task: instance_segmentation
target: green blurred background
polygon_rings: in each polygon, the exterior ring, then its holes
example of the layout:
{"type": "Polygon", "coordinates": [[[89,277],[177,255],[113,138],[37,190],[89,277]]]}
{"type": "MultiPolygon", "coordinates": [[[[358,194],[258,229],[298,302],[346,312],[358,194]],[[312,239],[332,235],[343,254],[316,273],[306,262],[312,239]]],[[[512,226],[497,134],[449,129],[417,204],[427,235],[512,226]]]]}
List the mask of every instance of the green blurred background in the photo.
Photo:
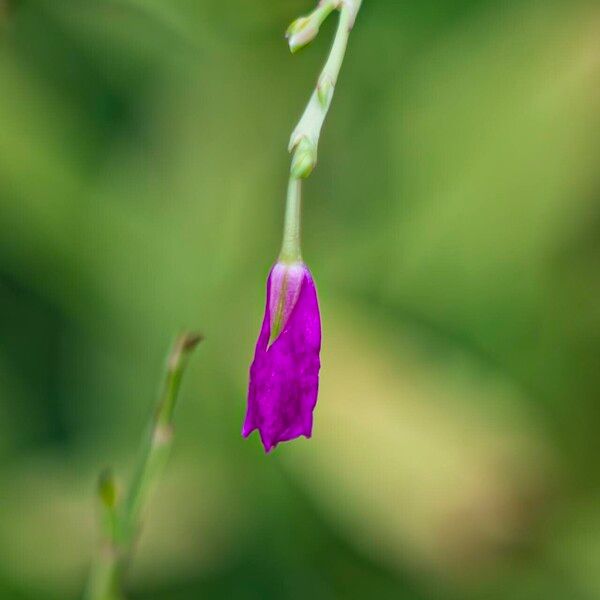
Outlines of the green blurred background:
{"type": "Polygon", "coordinates": [[[305,186],[304,253],[319,285],[324,329],[322,384],[313,440],[285,444],[265,458],[257,437],[241,440],[247,370],[262,315],[265,276],[278,251],[288,167],[287,139],[309,96],[333,35],[333,19],[324,26],[316,43],[291,57],[282,35],[291,20],[313,8],[309,0],[0,0],[0,598],[66,600],[79,597],[96,540],[94,489],[97,472],[108,463],[126,480],[161,377],[164,355],[177,330],[198,327],[207,338],[190,363],[176,415],[177,432],[173,459],[149,510],[129,584],[131,599],[213,599],[591,600],[600,598],[600,10],[597,0],[364,0],[322,141],[318,168],[305,186]]]}

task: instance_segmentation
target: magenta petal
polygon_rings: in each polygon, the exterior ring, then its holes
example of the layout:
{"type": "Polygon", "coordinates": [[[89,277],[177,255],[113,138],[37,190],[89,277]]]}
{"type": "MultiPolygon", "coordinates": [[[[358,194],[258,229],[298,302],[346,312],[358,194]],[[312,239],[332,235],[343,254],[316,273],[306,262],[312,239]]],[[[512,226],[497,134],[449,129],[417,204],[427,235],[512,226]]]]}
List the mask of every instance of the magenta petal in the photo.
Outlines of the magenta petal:
{"type": "Polygon", "coordinates": [[[300,264],[289,267],[297,278],[298,268],[302,269],[299,293],[291,293],[279,284],[282,265],[278,263],[271,271],[267,283],[267,298],[264,319],[256,346],[254,358],[250,371],[247,412],[242,434],[246,437],[257,428],[267,453],[280,442],[291,440],[300,436],[310,437],[312,433],[313,413],[317,400],[320,364],[321,330],[319,309],[315,284],[306,265],[300,264]],[[285,324],[276,339],[269,345],[271,334],[271,312],[278,302],[282,302],[285,324]],[[276,278],[272,286],[272,281],[274,273],[276,278]],[[272,297],[281,294],[282,298],[272,297]]]}

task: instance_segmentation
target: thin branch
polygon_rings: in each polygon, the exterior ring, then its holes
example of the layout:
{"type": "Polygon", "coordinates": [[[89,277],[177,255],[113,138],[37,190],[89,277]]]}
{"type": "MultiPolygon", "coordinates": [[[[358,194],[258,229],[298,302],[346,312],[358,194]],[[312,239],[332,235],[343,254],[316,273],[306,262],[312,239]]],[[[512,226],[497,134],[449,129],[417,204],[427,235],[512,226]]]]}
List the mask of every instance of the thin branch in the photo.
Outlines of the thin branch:
{"type": "Polygon", "coordinates": [[[164,384],[142,445],[133,479],[123,503],[119,504],[117,486],[111,471],[106,471],[100,476],[98,490],[101,530],[101,542],[89,576],[86,594],[86,600],[122,600],[123,579],[132,555],[134,543],[139,532],[142,514],[160,478],[169,455],[173,438],[173,416],[182,377],[190,354],[202,339],[201,335],[194,333],[184,333],[177,338],[168,356],[164,384]]]}

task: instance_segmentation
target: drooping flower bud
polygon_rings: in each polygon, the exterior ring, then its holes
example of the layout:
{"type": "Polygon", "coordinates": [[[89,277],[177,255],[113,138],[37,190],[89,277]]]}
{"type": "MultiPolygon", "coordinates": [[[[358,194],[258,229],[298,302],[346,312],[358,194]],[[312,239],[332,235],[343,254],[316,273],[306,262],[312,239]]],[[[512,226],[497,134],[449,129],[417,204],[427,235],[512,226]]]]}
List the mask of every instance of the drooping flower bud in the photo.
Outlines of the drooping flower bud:
{"type": "Polygon", "coordinates": [[[291,52],[294,53],[311,42],[317,35],[319,31],[319,23],[314,19],[309,16],[307,17],[301,17],[295,20],[288,28],[286,32],[286,36],[291,52]]]}
{"type": "Polygon", "coordinates": [[[290,264],[278,263],[271,270],[267,283],[267,300],[263,322],[250,371],[247,411],[242,433],[245,438],[257,428],[267,453],[280,442],[294,439],[302,435],[309,438],[312,434],[313,412],[317,399],[320,364],[321,330],[320,318],[316,288],[310,272],[303,262],[290,264]]]}

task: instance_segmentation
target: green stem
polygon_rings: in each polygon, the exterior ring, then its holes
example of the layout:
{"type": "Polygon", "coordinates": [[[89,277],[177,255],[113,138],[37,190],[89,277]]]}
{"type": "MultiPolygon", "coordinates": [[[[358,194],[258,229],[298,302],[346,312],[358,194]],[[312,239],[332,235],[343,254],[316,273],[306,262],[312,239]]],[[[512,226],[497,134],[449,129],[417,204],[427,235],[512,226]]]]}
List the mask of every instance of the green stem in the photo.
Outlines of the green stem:
{"type": "Polygon", "coordinates": [[[283,240],[279,260],[281,262],[289,264],[302,261],[301,251],[301,193],[302,183],[301,179],[291,177],[288,184],[288,189],[284,222],[283,240]]]}
{"type": "Polygon", "coordinates": [[[125,521],[134,531],[125,533],[128,538],[134,535],[138,527],[141,510],[158,479],[169,454],[173,438],[172,424],[173,414],[183,374],[190,352],[201,339],[197,334],[184,334],[177,339],[168,358],[164,385],[152,420],[141,450],[133,481],[125,502],[125,521]]]}
{"type": "Polygon", "coordinates": [[[349,35],[363,0],[322,0],[317,8],[309,15],[296,20],[287,31],[292,52],[307,43],[316,36],[319,27],[328,15],[336,8],[341,12],[333,44],[317,83],[303,114],[290,138],[289,151],[293,153],[291,164],[285,215],[283,241],[280,260],[284,262],[295,262],[301,260],[300,236],[301,218],[301,179],[309,176],[316,164],[320,134],[330,106],[348,44],[349,35]]]}
{"type": "Polygon", "coordinates": [[[319,77],[317,85],[311,96],[303,114],[292,134],[289,143],[289,150],[295,152],[292,161],[292,173],[298,177],[307,177],[316,164],[318,144],[322,128],[330,106],[348,44],[348,39],[361,4],[361,0],[338,0],[340,15],[338,25],[331,50],[319,77]]]}
{"type": "Polygon", "coordinates": [[[177,338],[168,357],[165,380],[156,409],[153,414],[139,454],[138,462],[132,482],[122,507],[116,504],[116,485],[113,479],[105,474],[100,478],[99,493],[101,508],[102,537],[100,547],[90,573],[86,594],[86,600],[122,600],[122,583],[140,527],[141,516],[162,473],[171,449],[173,437],[172,419],[182,377],[188,358],[192,351],[201,340],[201,336],[193,333],[184,333],[177,338]]]}

